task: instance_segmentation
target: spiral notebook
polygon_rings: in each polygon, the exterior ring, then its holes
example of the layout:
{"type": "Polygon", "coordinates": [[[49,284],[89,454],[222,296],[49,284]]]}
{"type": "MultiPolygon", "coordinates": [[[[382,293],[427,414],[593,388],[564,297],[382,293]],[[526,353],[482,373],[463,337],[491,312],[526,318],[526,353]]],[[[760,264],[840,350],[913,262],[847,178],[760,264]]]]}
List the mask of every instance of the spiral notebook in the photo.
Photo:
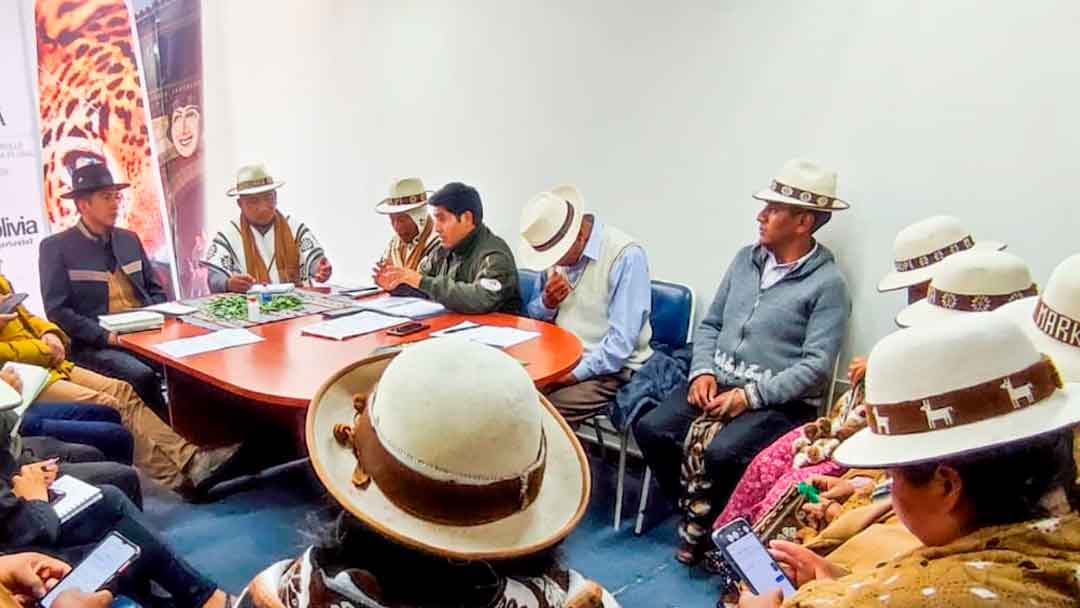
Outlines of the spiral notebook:
{"type": "Polygon", "coordinates": [[[102,493],[100,489],[70,475],[63,475],[57,479],[50,485],[49,489],[57,498],[50,502],[62,525],[102,498],[102,493]]]}

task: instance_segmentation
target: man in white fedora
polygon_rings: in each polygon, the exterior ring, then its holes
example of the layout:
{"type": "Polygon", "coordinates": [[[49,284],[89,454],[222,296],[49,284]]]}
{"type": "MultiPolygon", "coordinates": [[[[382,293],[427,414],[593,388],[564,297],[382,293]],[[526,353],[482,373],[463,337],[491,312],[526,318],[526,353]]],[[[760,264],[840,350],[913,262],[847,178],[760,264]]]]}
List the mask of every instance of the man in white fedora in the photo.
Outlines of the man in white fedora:
{"type": "Polygon", "coordinates": [[[397,180],[391,184],[389,196],[378,203],[375,209],[377,213],[388,216],[395,234],[389,243],[382,259],[384,263],[411,270],[416,270],[424,260],[439,247],[440,242],[427,206],[429,191],[425,190],[424,185],[420,178],[413,177],[397,180]]]}
{"type": "Polygon", "coordinates": [[[210,290],[215,293],[227,292],[246,293],[254,284],[292,283],[307,286],[313,281],[322,283],[331,279],[332,267],[322,247],[308,226],[293,217],[282,214],[277,208],[277,191],[285,182],[274,180],[262,164],[242,166],[237,172],[236,184],[227,191],[227,196],[237,197],[240,210],[239,222],[232,220],[214,236],[202,263],[209,269],[208,280],[210,290]]]}
{"type": "Polygon", "coordinates": [[[952,256],[941,262],[928,286],[926,298],[904,308],[895,318],[900,328],[955,319],[962,316],[993,311],[1007,303],[1037,295],[1038,291],[1026,263],[1016,255],[991,249],[965,251],[952,256]]]}
{"type": "Polygon", "coordinates": [[[931,606],[1032,605],[1076,606],[1080,598],[1076,574],[1080,556],[1080,520],[1074,510],[1053,516],[1044,499],[1064,488],[1074,498],[1075,464],[1070,457],[1073,429],[1080,420],[1080,384],[1064,383],[1055,366],[1012,321],[997,313],[959,317],[952,322],[916,327],[895,333],[881,340],[870,353],[866,382],[867,427],[838,446],[833,459],[846,467],[887,469],[891,479],[891,504],[904,526],[924,546],[872,567],[849,574],[806,547],[781,541],[771,542],[771,552],[799,590],[785,599],[774,591],[755,597],[747,592],[740,600],[739,607],[822,606],[845,608],[886,605],[896,608],[931,606]]]}
{"type": "Polygon", "coordinates": [[[685,563],[695,563],[701,556],[704,538],[717,511],[723,507],[747,464],[763,448],[798,425],[811,420],[828,391],[828,383],[845,334],[850,311],[849,291],[831,252],[812,236],[835,213],[850,205],[836,197],[837,174],[806,160],[790,160],[768,187],[753,196],[766,204],[758,215],[760,241],[739,251],[727,270],[707,314],[695,332],[689,379],[660,404],[637,420],[633,432],[666,495],[678,501],[688,517],[679,530],[683,543],[675,557],[685,563]],[[699,448],[704,451],[704,482],[696,485],[705,492],[685,496],[680,474],[688,432],[696,421],[715,421],[723,427],[707,433],[699,448]]]}
{"type": "Polygon", "coordinates": [[[333,374],[316,394],[307,413],[306,440],[314,471],[344,512],[316,545],[295,560],[273,566],[253,581],[239,605],[263,608],[330,608],[340,606],[514,606],[536,608],[613,608],[619,604],[597,584],[560,564],[552,551],[579,523],[589,502],[590,474],[585,454],[569,426],[539,393],[517,360],[497,349],[453,336],[424,341],[394,357],[388,354],[356,362],[333,374]]]}
{"type": "Polygon", "coordinates": [[[649,344],[652,333],[649,319],[651,304],[650,276],[645,251],[636,240],[614,226],[603,224],[594,213],[588,213],[581,193],[573,186],[559,186],[550,191],[537,194],[528,203],[522,213],[520,258],[523,266],[541,271],[533,288],[534,298],[524,306],[529,317],[552,322],[574,333],[584,344],[584,356],[575,368],[545,388],[548,397],[568,422],[575,424],[590,417],[613,401],[617,392],[652,354],[649,344]]]}
{"type": "Polygon", "coordinates": [[[883,292],[907,288],[908,292],[908,303],[912,304],[925,297],[927,288],[944,260],[955,254],[966,251],[989,251],[1005,249],[1006,244],[996,241],[977,241],[958,219],[951,216],[939,215],[926,218],[907,226],[897,234],[894,243],[894,269],[879,281],[878,290],[883,292]]]}

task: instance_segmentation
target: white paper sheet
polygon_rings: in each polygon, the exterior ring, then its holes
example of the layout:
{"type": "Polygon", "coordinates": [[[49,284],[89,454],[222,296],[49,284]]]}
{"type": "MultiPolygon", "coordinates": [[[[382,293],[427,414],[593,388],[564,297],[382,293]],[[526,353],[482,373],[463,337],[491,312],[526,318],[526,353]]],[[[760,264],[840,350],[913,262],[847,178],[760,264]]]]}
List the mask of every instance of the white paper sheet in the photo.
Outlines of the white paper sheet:
{"type": "Polygon", "coordinates": [[[260,342],[265,339],[245,329],[230,329],[213,332],[200,336],[169,341],[158,344],[154,348],[174,358],[178,358],[260,342]]]}
{"type": "Polygon", "coordinates": [[[468,320],[432,334],[433,337],[456,336],[500,348],[507,348],[538,337],[540,333],[536,332],[507,327],[477,324],[468,320]]]}
{"type": "MultiPolygon", "coordinates": [[[[15,362],[9,362],[1,366],[5,369],[13,369],[19,376],[22,383],[21,395],[16,393],[19,399],[8,407],[0,408],[0,410],[13,409],[20,416],[33,402],[40,394],[48,382],[50,375],[50,370],[44,367],[15,362]]],[[[0,382],[6,387],[6,383],[0,382]]]]}
{"type": "Polygon", "coordinates": [[[166,315],[177,316],[185,315],[197,312],[197,308],[183,304],[179,302],[168,302],[160,304],[145,307],[140,310],[159,312],[166,315]]]}
{"type": "Polygon", "coordinates": [[[417,319],[426,317],[445,312],[445,307],[436,302],[419,298],[409,297],[390,296],[361,301],[357,304],[364,309],[389,315],[417,319]]]}
{"type": "Polygon", "coordinates": [[[306,327],[302,330],[303,334],[339,340],[343,340],[352,337],[375,332],[406,322],[401,317],[389,316],[369,311],[365,311],[356,314],[311,325],[306,327]]]}

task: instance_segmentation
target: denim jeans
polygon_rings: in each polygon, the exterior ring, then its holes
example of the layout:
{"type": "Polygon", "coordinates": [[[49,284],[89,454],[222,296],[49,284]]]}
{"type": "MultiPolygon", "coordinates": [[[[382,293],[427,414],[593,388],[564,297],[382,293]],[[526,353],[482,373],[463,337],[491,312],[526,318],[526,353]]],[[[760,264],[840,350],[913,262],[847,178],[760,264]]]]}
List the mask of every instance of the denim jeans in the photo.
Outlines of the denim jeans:
{"type": "Polygon", "coordinates": [[[92,446],[101,451],[108,460],[130,465],[133,461],[134,441],[130,432],[122,426],[120,413],[105,405],[54,403],[34,403],[23,415],[20,433],[23,437],[47,436],[65,442],[92,446]]]}

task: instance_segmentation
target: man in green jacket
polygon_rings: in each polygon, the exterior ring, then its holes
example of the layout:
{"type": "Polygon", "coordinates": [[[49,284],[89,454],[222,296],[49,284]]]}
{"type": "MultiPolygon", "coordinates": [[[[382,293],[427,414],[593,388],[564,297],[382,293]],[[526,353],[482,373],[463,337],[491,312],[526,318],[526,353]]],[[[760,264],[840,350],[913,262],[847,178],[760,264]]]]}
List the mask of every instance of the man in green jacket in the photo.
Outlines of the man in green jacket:
{"type": "Polygon", "coordinates": [[[517,270],[512,252],[504,240],[493,233],[483,222],[483,209],[479,193],[470,186],[453,181],[435,193],[428,201],[442,245],[438,250],[424,260],[416,271],[381,261],[374,268],[375,282],[382,288],[389,291],[406,284],[455,312],[479,314],[493,312],[519,313],[521,306],[517,270]]]}

